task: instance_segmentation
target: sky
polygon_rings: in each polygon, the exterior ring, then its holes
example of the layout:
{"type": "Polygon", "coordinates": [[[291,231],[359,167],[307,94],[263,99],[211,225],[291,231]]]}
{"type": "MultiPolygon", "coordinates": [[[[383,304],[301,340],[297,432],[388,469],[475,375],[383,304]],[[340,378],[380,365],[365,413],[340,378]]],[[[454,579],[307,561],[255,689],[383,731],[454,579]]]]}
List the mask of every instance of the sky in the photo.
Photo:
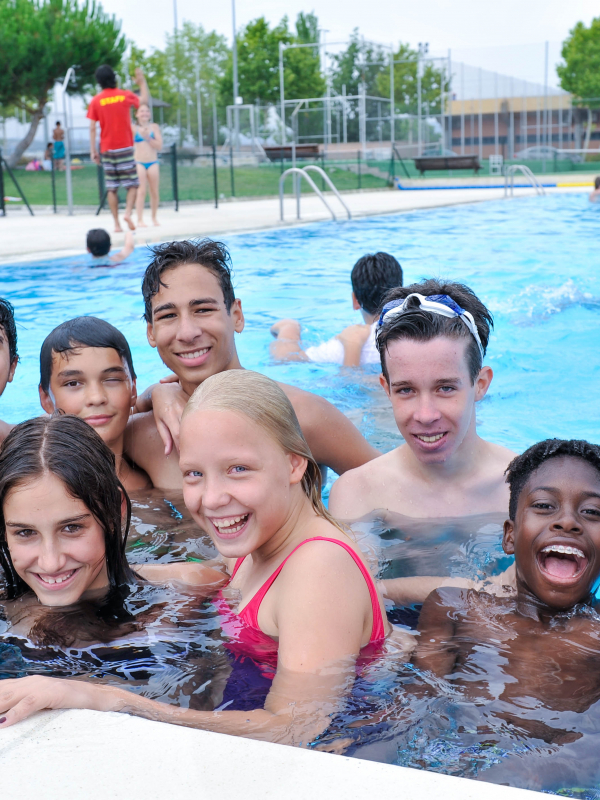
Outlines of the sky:
{"type": "MultiPolygon", "coordinates": [[[[238,30],[251,20],[263,15],[274,25],[286,14],[293,22],[300,11],[315,11],[329,43],[345,41],[356,26],[367,39],[387,44],[428,42],[431,54],[445,54],[451,49],[453,59],[527,80],[544,83],[544,42],[550,42],[549,84],[556,85],[554,65],[560,58],[560,43],[578,20],[588,24],[595,14],[600,16],[600,5],[594,0],[504,0],[500,3],[481,0],[353,0],[236,0],[236,21],[238,30]]],[[[173,5],[176,1],[179,24],[185,19],[222,33],[231,41],[232,31],[232,13],[230,0],[207,3],[189,0],[101,0],[104,9],[122,20],[124,34],[145,49],[164,47],[164,32],[172,31],[174,23],[173,5]]]]}

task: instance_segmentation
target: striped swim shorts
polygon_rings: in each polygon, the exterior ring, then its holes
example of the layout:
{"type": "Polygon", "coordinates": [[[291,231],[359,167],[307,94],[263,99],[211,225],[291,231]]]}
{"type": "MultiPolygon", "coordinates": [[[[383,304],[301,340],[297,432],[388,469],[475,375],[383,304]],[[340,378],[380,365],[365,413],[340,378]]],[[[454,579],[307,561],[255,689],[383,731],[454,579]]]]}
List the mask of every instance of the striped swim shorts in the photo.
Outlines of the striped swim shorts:
{"type": "Polygon", "coordinates": [[[101,161],[104,169],[105,181],[105,186],[108,191],[117,191],[120,185],[126,189],[138,187],[139,183],[135,161],[133,147],[128,147],[115,150],[111,150],[101,153],[101,161]]]}

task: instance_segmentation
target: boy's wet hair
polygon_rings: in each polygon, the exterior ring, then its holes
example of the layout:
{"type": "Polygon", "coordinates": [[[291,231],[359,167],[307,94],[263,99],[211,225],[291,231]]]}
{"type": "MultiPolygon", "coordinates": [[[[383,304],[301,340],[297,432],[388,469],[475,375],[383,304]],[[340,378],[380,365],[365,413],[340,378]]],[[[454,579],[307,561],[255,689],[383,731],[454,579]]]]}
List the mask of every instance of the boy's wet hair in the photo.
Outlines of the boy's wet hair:
{"type": "Polygon", "coordinates": [[[381,306],[383,298],[388,291],[396,287],[401,287],[403,282],[403,275],[401,266],[394,256],[384,252],[378,252],[374,254],[366,254],[357,261],[352,270],[351,275],[352,288],[358,303],[362,309],[369,314],[375,314],[381,306]]]}
{"type": "Polygon", "coordinates": [[[17,347],[17,334],[14,313],[14,309],[11,303],[7,299],[0,298],[0,326],[4,332],[8,342],[10,363],[12,364],[15,358],[18,358],[17,347]]]}
{"type": "Polygon", "coordinates": [[[510,488],[509,513],[510,519],[514,521],[516,517],[519,496],[530,477],[543,463],[552,458],[568,456],[581,459],[587,462],[600,473],[600,447],[583,440],[571,440],[547,439],[532,446],[511,461],[505,473],[507,482],[510,488]]]}
{"type": "Polygon", "coordinates": [[[87,234],[86,245],[93,256],[99,257],[108,254],[111,248],[111,238],[107,231],[103,229],[91,229],[87,234]]]}
{"type": "Polygon", "coordinates": [[[0,564],[5,574],[7,599],[15,599],[31,589],[21,578],[14,568],[7,543],[4,513],[4,503],[9,493],[14,489],[34,481],[49,472],[62,481],[71,496],[82,501],[103,530],[106,550],[106,564],[110,584],[113,588],[135,581],[135,575],[129,566],[125,554],[125,550],[131,515],[131,503],[116,473],[114,455],[95,430],[80,418],[58,412],[49,417],[38,417],[16,425],[5,439],[0,452],[0,564]],[[122,521],[122,503],[124,497],[126,502],[126,520],[122,521]]]}
{"type": "MultiPolygon", "coordinates": [[[[377,344],[380,353],[382,373],[389,384],[389,377],[386,364],[386,355],[389,344],[395,340],[408,339],[424,342],[442,336],[455,339],[464,338],[467,343],[466,356],[471,382],[474,383],[482,367],[482,356],[475,338],[459,317],[450,318],[423,310],[415,297],[415,307],[394,318],[382,328],[378,335],[377,344]]],[[[394,289],[387,293],[383,299],[381,306],[391,301],[405,298],[416,292],[426,297],[434,295],[447,295],[466,311],[472,313],[485,355],[493,322],[492,314],[469,287],[463,284],[435,279],[429,279],[420,283],[394,289]]]]}
{"type": "Polygon", "coordinates": [[[106,89],[113,89],[117,87],[116,75],[112,67],[105,64],[97,68],[95,72],[95,77],[97,82],[103,90],[106,89]]]}
{"type": "Polygon", "coordinates": [[[54,353],[65,353],[81,347],[111,348],[117,351],[123,362],[127,364],[132,380],[136,378],[130,349],[127,340],[121,332],[105,320],[90,316],[84,316],[69,320],[56,327],[46,338],[42,345],[40,353],[40,386],[47,394],[49,391],[54,353]]]}
{"type": "Polygon", "coordinates": [[[165,286],[162,280],[163,273],[181,266],[189,264],[197,264],[204,267],[212,273],[217,279],[223,294],[226,309],[229,313],[235,298],[231,277],[231,259],[228,249],[223,243],[206,238],[201,240],[195,240],[173,241],[158,245],[153,248],[154,257],[146,269],[142,283],[142,290],[145,307],[144,317],[147,322],[152,323],[152,299],[159,291],[161,286],[165,286]]]}

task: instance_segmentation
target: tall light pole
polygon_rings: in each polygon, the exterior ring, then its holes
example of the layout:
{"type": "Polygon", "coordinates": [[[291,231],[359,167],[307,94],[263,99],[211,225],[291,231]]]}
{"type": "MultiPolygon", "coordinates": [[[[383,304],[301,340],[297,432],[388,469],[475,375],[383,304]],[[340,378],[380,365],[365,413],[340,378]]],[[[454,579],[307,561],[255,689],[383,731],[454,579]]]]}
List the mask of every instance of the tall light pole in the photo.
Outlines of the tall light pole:
{"type": "Polygon", "coordinates": [[[181,88],[179,75],[178,60],[178,27],[177,4],[177,0],[173,0],[174,28],[174,37],[175,49],[174,54],[175,68],[177,71],[177,90],[178,94],[177,101],[177,117],[178,139],[178,143],[181,144],[181,88]]]}
{"type": "Polygon", "coordinates": [[[236,17],[235,14],[235,0],[232,0],[232,13],[233,43],[232,51],[233,59],[233,92],[234,114],[235,145],[237,150],[239,147],[239,111],[236,107],[238,103],[239,86],[238,81],[237,45],[236,17]]]}
{"type": "Polygon", "coordinates": [[[73,215],[73,203],[72,180],[71,165],[70,142],[70,127],[67,112],[67,88],[71,79],[75,71],[75,67],[71,66],[67,72],[62,87],[62,93],[63,111],[65,126],[65,132],[64,136],[65,142],[65,153],[66,183],[68,210],[68,215],[73,215]]]}

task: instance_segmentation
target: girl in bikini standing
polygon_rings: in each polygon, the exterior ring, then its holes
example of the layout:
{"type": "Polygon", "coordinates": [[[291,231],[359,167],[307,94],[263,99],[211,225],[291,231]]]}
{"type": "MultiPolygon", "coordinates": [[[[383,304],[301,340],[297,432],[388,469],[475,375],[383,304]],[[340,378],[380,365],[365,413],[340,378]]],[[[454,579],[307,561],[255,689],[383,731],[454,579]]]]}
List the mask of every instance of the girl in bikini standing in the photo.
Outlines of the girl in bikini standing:
{"type": "MultiPolygon", "coordinates": [[[[364,660],[380,651],[391,628],[385,617],[382,602],[363,558],[355,543],[325,510],[320,497],[320,471],[308,448],[289,400],[274,381],[251,371],[233,370],[211,376],[195,391],[186,408],[181,427],[180,465],[184,478],[184,499],[196,522],[211,535],[230,578],[215,600],[232,656],[255,662],[263,674],[274,678],[263,706],[252,710],[197,711],[159,703],[118,688],[37,676],[3,681],[0,687],[0,730],[43,708],[82,708],[130,713],[148,718],[224,733],[306,746],[327,728],[331,716],[340,706],[364,660]]],[[[216,576],[205,563],[206,574],[213,584],[216,576]]]]}
{"type": "Polygon", "coordinates": [[[159,126],[151,121],[151,114],[149,106],[142,102],[136,112],[137,124],[133,124],[134,144],[134,154],[139,182],[139,187],[136,200],[136,208],[138,223],[138,227],[147,227],[143,221],[143,212],[147,190],[149,191],[152,220],[154,225],[158,227],[157,213],[159,201],[159,169],[158,154],[161,150],[163,145],[162,136],[159,126]]]}

